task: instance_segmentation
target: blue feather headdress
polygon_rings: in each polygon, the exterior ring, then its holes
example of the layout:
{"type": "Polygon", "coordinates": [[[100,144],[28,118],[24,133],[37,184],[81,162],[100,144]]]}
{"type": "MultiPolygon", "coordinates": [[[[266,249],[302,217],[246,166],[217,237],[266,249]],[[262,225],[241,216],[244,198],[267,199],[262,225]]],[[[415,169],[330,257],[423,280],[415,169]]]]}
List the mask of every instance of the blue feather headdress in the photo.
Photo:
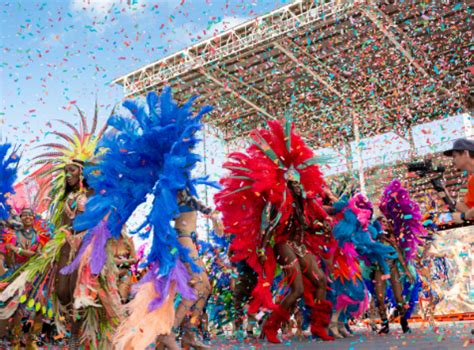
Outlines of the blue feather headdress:
{"type": "Polygon", "coordinates": [[[13,186],[17,176],[18,165],[21,157],[17,154],[18,148],[14,148],[10,151],[12,145],[8,143],[0,144],[0,220],[5,220],[9,218],[10,214],[10,207],[7,203],[8,197],[14,193],[13,186]]]}
{"type": "Polygon", "coordinates": [[[372,212],[372,205],[362,194],[357,194],[349,200],[347,196],[343,196],[341,200],[334,205],[337,212],[343,212],[343,217],[335,226],[333,230],[333,234],[340,246],[347,242],[353,243],[358,254],[369,263],[378,263],[385,275],[389,273],[389,268],[385,259],[395,259],[397,255],[396,251],[391,247],[383,244],[375,240],[380,233],[379,227],[375,224],[370,223],[372,212]]]}
{"type": "MultiPolygon", "coordinates": [[[[129,110],[133,118],[116,115],[111,116],[108,123],[113,129],[106,133],[98,145],[98,149],[102,154],[98,164],[84,169],[89,185],[96,193],[88,199],[85,212],[77,217],[74,223],[74,229],[81,231],[88,230],[78,256],[70,266],[62,270],[62,273],[70,273],[79,266],[80,259],[88,244],[93,244],[90,264],[92,273],[99,273],[105,262],[105,244],[109,238],[119,238],[123,226],[140,204],[144,203],[149,195],[153,196],[152,208],[137,231],[145,238],[152,236],[151,248],[144,266],[150,266],[150,273],[160,280],[160,288],[170,285],[163,282],[163,276],[171,276],[179,260],[192,266],[195,271],[199,270],[188,255],[188,251],[179,244],[172,222],[179,214],[177,196],[179,190],[187,189],[192,195],[196,195],[195,185],[200,184],[215,185],[204,178],[192,178],[191,173],[201,157],[192,151],[199,141],[195,134],[202,128],[202,116],[212,110],[209,106],[204,107],[194,116],[190,109],[196,97],[192,98],[181,107],[173,100],[170,88],[165,88],[160,96],[154,93],[149,93],[146,99],[146,107],[128,99],[122,105],[129,110]]],[[[155,300],[155,306],[160,304],[163,300],[155,300]]]]}

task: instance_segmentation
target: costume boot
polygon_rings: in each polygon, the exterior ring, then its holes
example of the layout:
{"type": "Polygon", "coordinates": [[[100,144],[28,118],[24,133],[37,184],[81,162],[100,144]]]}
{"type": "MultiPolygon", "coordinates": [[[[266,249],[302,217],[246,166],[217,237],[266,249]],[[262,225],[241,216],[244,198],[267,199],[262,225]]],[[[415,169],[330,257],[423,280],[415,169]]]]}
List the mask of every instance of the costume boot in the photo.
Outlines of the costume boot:
{"type": "Polygon", "coordinates": [[[282,323],[288,321],[290,317],[288,311],[279,305],[271,314],[264,323],[262,331],[262,338],[266,337],[269,342],[277,344],[281,343],[277,335],[282,323]]]}
{"type": "Polygon", "coordinates": [[[379,329],[378,334],[388,334],[389,332],[389,321],[387,319],[383,319],[385,320],[382,320],[382,326],[380,330],[379,329]]]}
{"type": "Polygon", "coordinates": [[[406,317],[407,316],[401,316],[400,319],[400,324],[402,328],[403,332],[403,333],[407,333],[411,332],[411,330],[408,325],[408,321],[406,317]]]}
{"type": "Polygon", "coordinates": [[[411,331],[408,325],[408,320],[406,316],[406,310],[404,306],[400,306],[401,305],[397,306],[397,308],[398,311],[400,316],[400,324],[402,328],[403,332],[403,333],[407,333],[411,332],[411,331]]]}
{"type": "Polygon", "coordinates": [[[332,302],[325,300],[315,304],[312,310],[311,319],[311,334],[316,337],[318,337],[324,341],[330,341],[334,340],[334,337],[328,335],[327,330],[330,323],[332,308],[332,302]]]}

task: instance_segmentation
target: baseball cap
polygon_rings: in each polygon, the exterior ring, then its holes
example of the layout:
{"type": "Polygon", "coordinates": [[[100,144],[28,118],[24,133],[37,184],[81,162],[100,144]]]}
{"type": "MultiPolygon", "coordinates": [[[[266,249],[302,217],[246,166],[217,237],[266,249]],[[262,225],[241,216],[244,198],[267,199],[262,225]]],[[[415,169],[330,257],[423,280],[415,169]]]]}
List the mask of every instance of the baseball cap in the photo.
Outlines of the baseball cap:
{"type": "Polygon", "coordinates": [[[474,140],[470,140],[465,138],[460,138],[462,139],[457,139],[454,143],[452,149],[442,152],[446,156],[452,156],[454,150],[455,151],[465,151],[465,150],[474,152],[474,140]]]}

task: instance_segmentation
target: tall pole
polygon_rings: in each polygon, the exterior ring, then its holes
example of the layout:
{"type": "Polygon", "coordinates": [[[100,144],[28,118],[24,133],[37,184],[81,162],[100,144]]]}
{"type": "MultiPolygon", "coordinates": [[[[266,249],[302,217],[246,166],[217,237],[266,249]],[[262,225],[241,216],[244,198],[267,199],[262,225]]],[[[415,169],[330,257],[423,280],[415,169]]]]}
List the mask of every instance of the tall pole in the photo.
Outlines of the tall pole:
{"type": "Polygon", "coordinates": [[[356,155],[358,162],[359,175],[360,189],[362,194],[366,195],[366,188],[365,181],[364,166],[362,154],[361,140],[359,126],[359,119],[356,113],[353,113],[353,126],[354,134],[356,145],[356,155]]]}
{"type": "MultiPolygon", "coordinates": [[[[203,151],[204,171],[204,176],[207,176],[207,163],[206,134],[206,126],[204,123],[203,128],[203,151]]],[[[210,224],[209,219],[206,219],[206,232],[207,238],[206,236],[206,241],[209,242],[210,231],[209,226],[210,224]]],[[[204,185],[205,189],[205,202],[207,207],[209,207],[208,198],[208,187],[204,185]]]]}

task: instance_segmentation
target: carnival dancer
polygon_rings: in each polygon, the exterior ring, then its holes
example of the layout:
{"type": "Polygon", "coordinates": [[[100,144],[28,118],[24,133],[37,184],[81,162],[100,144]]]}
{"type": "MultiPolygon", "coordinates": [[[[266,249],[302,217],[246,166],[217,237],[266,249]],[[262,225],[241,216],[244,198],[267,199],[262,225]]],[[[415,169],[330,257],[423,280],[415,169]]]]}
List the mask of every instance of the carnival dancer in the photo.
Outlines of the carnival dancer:
{"type": "Polygon", "coordinates": [[[81,230],[77,230],[72,227],[77,218],[85,209],[85,203],[92,192],[86,181],[84,169],[95,159],[97,142],[105,131],[105,127],[96,133],[98,117],[98,109],[96,105],[92,126],[90,131],[85,117],[78,107],[80,118],[80,130],[67,121],[59,121],[72,130],[72,135],[56,131],[51,132],[65,143],[48,143],[41,146],[50,149],[37,157],[36,164],[51,164],[37,176],[53,175],[51,190],[49,194],[51,200],[50,211],[51,221],[55,228],[54,236],[45,246],[42,254],[32,258],[18,270],[10,284],[0,296],[0,300],[12,297],[16,300],[24,297],[25,285],[31,282],[34,286],[33,292],[25,294],[44,309],[50,318],[54,315],[56,328],[65,335],[68,327],[70,334],[69,349],[78,349],[80,341],[94,348],[108,348],[107,343],[111,338],[106,336],[118,317],[119,296],[115,284],[115,272],[112,267],[104,275],[84,281],[84,276],[87,270],[81,269],[81,275],[75,274],[69,275],[60,273],[74,258],[81,244],[84,234],[81,230]],[[89,284],[93,285],[94,293],[86,297],[82,294],[90,290],[89,284]]]}
{"type": "Polygon", "coordinates": [[[203,208],[196,198],[196,185],[210,183],[205,179],[192,177],[191,172],[200,158],[192,150],[197,143],[196,132],[202,128],[201,117],[211,109],[205,106],[195,117],[190,110],[195,97],[180,108],[173,100],[170,88],[165,88],[160,97],[154,93],[147,94],[146,106],[129,99],[122,104],[131,112],[131,118],[114,115],[107,121],[111,129],[100,142],[100,161],[97,166],[86,169],[89,184],[95,191],[86,204],[86,211],[75,220],[74,227],[77,231],[87,231],[78,256],[64,272],[69,273],[77,268],[90,270],[93,275],[102,274],[112,242],[110,238],[119,239],[123,228],[134,211],[151,196],[153,200],[153,205],[144,222],[137,230],[145,237],[151,235],[151,247],[143,267],[149,269],[135,289],[135,296],[127,306],[128,316],[121,324],[114,337],[115,348],[143,349],[155,343],[156,339],[170,348],[176,348],[175,335],[171,333],[175,318],[173,305],[175,293],[179,292],[184,300],[200,300],[205,280],[192,238],[192,232],[196,230],[196,215],[198,210],[203,208]],[[176,228],[183,232],[181,238],[176,228]],[[172,224],[175,219],[177,228],[172,224]]]}
{"type": "MultiPolygon", "coordinates": [[[[49,232],[45,222],[39,217],[35,218],[33,210],[29,208],[25,208],[20,212],[21,226],[16,228],[12,228],[4,232],[2,241],[5,247],[8,268],[14,271],[18,269],[32,257],[36,255],[39,251],[49,239],[49,232]],[[38,232],[35,227],[39,228],[38,232]]],[[[42,311],[28,300],[18,306],[13,315],[12,322],[12,346],[15,349],[20,347],[20,333],[22,328],[22,319],[27,319],[30,314],[34,314],[33,321],[31,326],[27,334],[26,349],[36,349],[39,334],[42,328],[42,311]]]]}
{"type": "MultiPolygon", "coordinates": [[[[14,192],[14,184],[16,180],[20,158],[17,153],[18,149],[12,148],[11,143],[1,143],[0,146],[0,282],[12,273],[12,269],[7,265],[7,253],[4,241],[3,239],[7,229],[11,226],[9,221],[12,210],[8,201],[14,192]]],[[[10,317],[15,310],[6,317],[0,317],[0,336],[3,337],[7,336],[10,324],[10,317]]]]}
{"type": "MultiPolygon", "coordinates": [[[[386,278],[389,274],[389,267],[385,259],[394,259],[397,255],[395,249],[384,245],[375,239],[380,233],[378,227],[373,225],[371,221],[373,214],[373,205],[363,194],[357,193],[351,199],[343,198],[334,205],[337,213],[342,213],[343,216],[334,227],[333,232],[335,238],[338,242],[339,246],[348,249],[348,256],[356,256],[358,260],[362,262],[361,268],[354,271],[358,272],[362,270],[362,274],[371,276],[371,279],[384,276],[386,278]]],[[[350,309],[354,308],[354,305],[367,307],[367,301],[365,292],[366,288],[358,282],[360,275],[356,273],[354,284],[338,285],[336,282],[336,291],[340,300],[340,305],[343,305],[350,309]]],[[[356,313],[361,313],[365,310],[360,309],[356,306],[356,313]]]]}
{"type": "MultiPolygon", "coordinates": [[[[0,242],[0,253],[3,257],[2,265],[5,265],[6,269],[0,276],[0,281],[4,281],[7,277],[11,275],[29,260],[32,256],[36,255],[38,251],[48,240],[50,228],[40,216],[35,216],[33,210],[29,208],[17,208],[20,213],[19,218],[16,210],[11,207],[17,204],[13,202],[14,194],[13,184],[15,180],[19,159],[15,148],[8,157],[10,144],[2,144],[0,148],[0,154],[2,161],[0,168],[1,187],[0,194],[0,220],[2,220],[0,242]],[[10,204],[5,203],[7,198],[10,204]]],[[[29,300],[20,304],[12,300],[7,300],[0,313],[0,321],[11,320],[12,344],[13,349],[20,348],[20,334],[22,327],[22,320],[31,314],[36,314],[27,335],[26,346],[28,350],[36,348],[37,337],[41,329],[42,323],[42,314],[39,308],[29,300]]]]}
{"type": "MultiPolygon", "coordinates": [[[[414,264],[418,253],[418,248],[424,243],[422,239],[427,233],[422,221],[422,215],[418,204],[411,199],[408,192],[396,178],[386,188],[380,202],[379,207],[386,218],[382,218],[382,224],[387,234],[378,236],[381,242],[394,248],[397,252],[397,259],[389,259],[390,275],[391,301],[396,308],[400,317],[400,324],[404,333],[409,332],[408,320],[418,300],[421,284],[414,264]]],[[[384,301],[385,293],[385,282],[376,281],[376,288],[380,314],[383,321],[382,328],[379,333],[389,333],[389,325],[387,320],[384,301]]]]}
{"type": "MultiPolygon", "coordinates": [[[[326,272],[329,282],[330,280],[328,298],[332,303],[334,308],[329,327],[330,333],[336,338],[342,338],[350,335],[345,326],[344,322],[350,314],[359,315],[364,312],[367,306],[366,293],[363,282],[361,272],[361,267],[359,263],[359,256],[354,246],[353,242],[344,241],[339,242],[335,236],[331,235],[332,227],[324,227],[325,235],[327,237],[326,252],[327,257],[326,272]]],[[[336,226],[344,217],[342,210],[347,204],[347,199],[344,194],[339,200],[328,187],[324,187],[324,191],[326,196],[323,202],[325,210],[331,214],[336,226]]],[[[340,187],[337,192],[342,194],[343,192],[340,187]]]]}
{"type": "Polygon", "coordinates": [[[332,306],[326,298],[327,281],[313,252],[320,249],[314,245],[320,242],[314,234],[319,229],[318,224],[328,218],[322,206],[324,180],[317,164],[320,160],[314,156],[312,151],[295,132],[291,120],[287,119],[285,125],[275,121],[268,122],[269,130],[254,130],[251,134],[252,145],[243,153],[233,153],[229,155],[230,160],[224,166],[231,174],[222,179],[223,190],[215,196],[218,209],[222,211],[226,234],[234,235],[231,244],[232,258],[234,262],[245,260],[258,275],[258,282],[252,293],[253,297],[248,312],[253,314],[261,307],[273,310],[264,324],[262,332],[270,342],[280,343],[277,333],[282,324],[290,319],[290,313],[300,297],[305,296],[305,301],[312,309],[311,332],[324,340],[333,340],[327,333],[332,306]],[[290,286],[290,291],[278,306],[273,303],[271,291],[277,260],[286,275],[286,281],[290,286]]]}

